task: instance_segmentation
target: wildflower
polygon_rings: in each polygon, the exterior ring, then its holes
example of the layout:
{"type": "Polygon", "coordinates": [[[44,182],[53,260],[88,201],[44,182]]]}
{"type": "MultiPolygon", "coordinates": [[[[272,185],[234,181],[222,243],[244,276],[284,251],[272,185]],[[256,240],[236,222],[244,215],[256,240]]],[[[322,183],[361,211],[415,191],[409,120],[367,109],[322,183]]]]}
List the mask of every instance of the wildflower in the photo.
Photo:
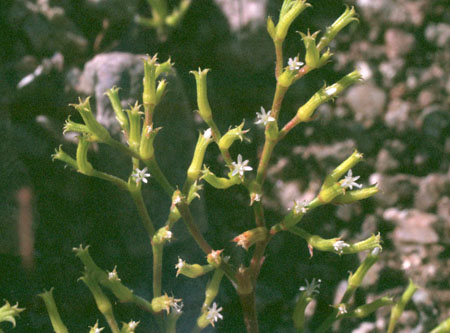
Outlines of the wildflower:
{"type": "Polygon", "coordinates": [[[266,126],[268,122],[272,122],[276,119],[271,116],[271,110],[270,110],[266,113],[265,109],[262,106],[261,108],[261,113],[256,112],[257,118],[257,122],[256,120],[255,124],[261,124],[261,123],[265,126],[266,126]]]}
{"type": "Polygon", "coordinates": [[[232,162],[233,167],[232,176],[234,176],[237,174],[239,174],[241,178],[242,177],[244,176],[244,172],[253,170],[252,167],[246,165],[250,162],[248,160],[242,161],[242,156],[240,153],[237,158],[237,162],[232,162]]]}
{"type": "Polygon", "coordinates": [[[333,244],[334,251],[335,250],[338,254],[342,254],[345,247],[349,247],[350,245],[341,240],[337,241],[333,244]]]}
{"type": "Polygon", "coordinates": [[[308,209],[306,207],[306,201],[302,202],[304,203],[299,203],[296,201],[294,201],[293,212],[296,214],[300,214],[300,213],[304,214],[306,213],[308,209]]]}
{"type": "Polygon", "coordinates": [[[134,171],[136,172],[131,176],[135,179],[136,183],[137,184],[139,184],[142,180],[142,182],[146,183],[149,181],[146,179],[152,175],[149,173],[147,173],[148,168],[146,166],[145,168],[141,170],[138,168],[137,167],[134,171]]]}
{"type": "Polygon", "coordinates": [[[114,271],[108,272],[108,279],[112,281],[120,281],[120,277],[119,279],[116,269],[116,265],[113,270],[114,271]]]}
{"type": "Polygon", "coordinates": [[[309,283],[305,278],[306,286],[299,287],[299,290],[305,292],[306,296],[309,297],[310,297],[315,293],[319,294],[319,290],[321,281],[319,278],[317,281],[317,283],[315,278],[314,277],[311,283],[309,283]]]}
{"type": "Polygon", "coordinates": [[[209,129],[205,130],[203,135],[205,139],[210,139],[212,135],[212,131],[211,128],[207,128],[209,129]]]}
{"type": "Polygon", "coordinates": [[[172,237],[173,233],[170,231],[166,229],[165,228],[164,234],[162,236],[163,239],[166,240],[170,241],[172,237]]]}
{"type": "Polygon", "coordinates": [[[182,312],[182,311],[184,304],[180,301],[182,300],[176,300],[180,302],[179,305],[177,302],[173,302],[170,307],[171,307],[172,311],[176,313],[177,314],[181,314],[182,312]]]}
{"type": "Polygon", "coordinates": [[[135,322],[137,321],[131,321],[126,325],[128,325],[128,329],[132,331],[130,332],[134,332],[134,331],[137,327],[140,322],[139,321],[135,322]]]}
{"type": "Polygon", "coordinates": [[[353,177],[352,174],[352,170],[350,169],[345,177],[342,181],[341,183],[341,187],[345,189],[349,188],[352,190],[354,186],[358,188],[362,188],[363,185],[361,184],[356,183],[356,179],[357,180],[361,177],[359,176],[353,177]]]}
{"type": "Polygon", "coordinates": [[[218,321],[220,319],[222,320],[224,315],[220,314],[220,311],[222,311],[222,307],[218,308],[216,302],[214,302],[211,308],[209,306],[207,314],[206,319],[210,321],[211,325],[214,326],[214,323],[218,321]]]}
{"type": "Polygon", "coordinates": [[[174,297],[170,297],[166,294],[165,294],[161,296],[153,299],[152,302],[152,307],[155,312],[159,312],[164,310],[168,313],[170,313],[170,309],[181,309],[181,305],[177,304],[183,300],[181,299],[175,299],[174,297]]]}
{"type": "Polygon", "coordinates": [[[289,58],[288,62],[289,68],[291,71],[298,70],[300,69],[300,65],[301,66],[305,63],[298,61],[298,57],[297,56],[293,58],[289,58]]]}
{"type": "Polygon", "coordinates": [[[175,267],[177,270],[176,276],[178,276],[180,273],[182,268],[185,266],[186,262],[179,257],[178,258],[178,262],[175,266],[175,267]]]}
{"type": "Polygon", "coordinates": [[[346,305],[344,304],[340,304],[338,307],[338,312],[337,316],[339,316],[347,313],[348,312],[346,308],[346,305]]]}
{"type": "Polygon", "coordinates": [[[246,250],[254,244],[259,241],[264,241],[267,237],[267,232],[266,228],[262,227],[258,227],[250,230],[248,230],[241,234],[235,237],[232,241],[237,243],[238,246],[241,246],[246,250]]]}
{"type": "Polygon", "coordinates": [[[105,328],[102,328],[98,327],[98,320],[95,325],[95,326],[89,328],[91,328],[89,332],[92,333],[99,333],[105,328]]]}

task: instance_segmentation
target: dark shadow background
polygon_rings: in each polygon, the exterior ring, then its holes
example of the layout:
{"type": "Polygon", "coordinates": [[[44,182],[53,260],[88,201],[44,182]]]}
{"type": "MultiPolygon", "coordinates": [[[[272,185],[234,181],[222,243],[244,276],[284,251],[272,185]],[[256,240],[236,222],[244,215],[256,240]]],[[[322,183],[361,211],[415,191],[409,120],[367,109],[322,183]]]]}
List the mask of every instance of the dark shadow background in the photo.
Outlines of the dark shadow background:
{"type": "MultiPolygon", "coordinates": [[[[49,157],[62,142],[66,151],[74,153],[76,147],[61,136],[64,120],[75,111],[67,105],[77,100],[77,79],[85,64],[97,54],[117,51],[135,54],[157,54],[163,62],[170,56],[176,65],[177,77],[169,107],[195,117],[196,102],[195,81],[189,70],[211,68],[208,78],[208,94],[216,122],[222,132],[245,120],[251,142],[232,146],[233,157],[240,153],[255,167],[264,133],[252,123],[261,105],[269,110],[275,85],[273,47],[263,25],[232,30],[223,11],[213,0],[195,0],[179,27],[170,32],[165,41],[160,41],[154,31],[139,26],[132,20],[135,14],[150,15],[145,1],[49,1],[50,7],[41,11],[32,6],[35,2],[5,0],[0,2],[0,173],[0,297],[26,308],[18,320],[15,332],[46,332],[52,329],[43,302],[35,295],[52,286],[61,316],[71,332],[85,331],[98,320],[105,325],[87,288],[78,281],[83,267],[71,250],[81,244],[91,245],[91,255],[101,268],[111,270],[116,264],[122,281],[142,297],[151,299],[151,248],[129,197],[104,182],[74,173],[49,157]],[[32,214],[31,253],[20,252],[19,222],[25,212],[32,214]],[[23,78],[57,53],[64,57],[63,65],[54,64],[22,89],[16,87],[23,78]]],[[[398,324],[406,331],[413,328],[427,331],[449,315],[450,291],[449,250],[450,223],[449,124],[448,100],[449,20],[444,1],[406,1],[379,1],[379,6],[362,1],[350,2],[360,14],[360,23],[348,26],[331,46],[335,60],[297,83],[286,96],[280,121],[286,123],[301,105],[325,83],[335,82],[357,65],[369,70],[370,76],[361,90],[356,90],[318,110],[318,119],[292,131],[275,151],[265,190],[266,218],[269,226],[279,221],[294,200],[313,193],[325,175],[356,148],[365,154],[365,162],[354,169],[364,184],[379,183],[382,194],[352,206],[327,206],[308,214],[303,223],[306,230],[326,238],[342,235],[350,242],[355,242],[379,231],[384,241],[383,256],[369,280],[355,295],[355,303],[362,304],[368,298],[386,294],[400,295],[410,277],[423,287],[419,296],[407,306],[406,317],[398,324]]],[[[322,285],[310,331],[329,313],[338,284],[357,268],[362,256],[340,256],[317,252],[310,259],[306,243],[291,234],[279,234],[269,246],[256,292],[261,332],[292,332],[291,314],[299,288],[305,279],[322,278],[322,285]]],[[[201,202],[196,203],[197,217],[211,246],[233,256],[233,264],[248,260],[249,255],[229,241],[254,225],[245,190],[238,187],[219,192],[205,184],[201,202]]],[[[183,223],[178,222],[174,240],[165,250],[163,291],[184,299],[185,309],[178,326],[180,332],[189,332],[199,313],[207,277],[192,280],[182,277],[175,278],[175,266],[178,255],[189,262],[204,263],[204,256],[187,235],[183,223]]],[[[286,41],[285,57],[305,54],[298,32],[322,30],[345,10],[344,1],[317,1],[293,25],[286,41]]],[[[224,319],[215,326],[220,332],[244,332],[239,301],[230,283],[224,279],[217,301],[223,308],[224,319]]],[[[162,226],[169,201],[154,182],[145,190],[150,212],[158,226],[162,226]]],[[[117,321],[141,320],[138,331],[156,331],[156,325],[150,316],[128,304],[115,304],[117,321]]],[[[160,155],[171,155],[171,145],[179,146],[183,139],[194,137],[205,126],[196,121],[188,124],[182,138],[174,134],[157,143],[160,155]]],[[[101,169],[124,163],[114,152],[101,147],[90,155],[91,163],[101,169]]],[[[177,170],[171,180],[181,186],[190,155],[165,161],[177,170]]],[[[218,175],[225,172],[216,148],[210,147],[205,161],[218,175]]],[[[349,332],[358,327],[362,321],[344,320],[334,332],[349,332]]],[[[281,1],[269,0],[265,13],[277,20],[281,1]]],[[[389,311],[380,311],[364,320],[373,324],[377,318],[386,319],[389,311]]],[[[3,322],[0,327],[7,332],[12,325],[3,322]]]]}

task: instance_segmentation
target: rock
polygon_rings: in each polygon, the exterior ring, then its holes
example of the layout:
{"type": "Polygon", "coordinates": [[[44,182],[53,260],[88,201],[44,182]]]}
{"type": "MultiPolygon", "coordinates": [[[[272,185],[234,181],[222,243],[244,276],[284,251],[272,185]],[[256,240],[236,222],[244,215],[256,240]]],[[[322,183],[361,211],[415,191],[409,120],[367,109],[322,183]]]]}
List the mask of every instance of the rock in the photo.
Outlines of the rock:
{"type": "Polygon", "coordinates": [[[446,197],[441,198],[438,203],[437,206],[437,213],[440,218],[444,221],[450,222],[450,197],[448,196],[444,196],[446,197]]]}
{"type": "Polygon", "coordinates": [[[393,239],[397,246],[400,247],[402,243],[407,243],[430,244],[437,242],[439,239],[438,234],[434,231],[433,226],[438,220],[437,215],[426,213],[416,209],[404,210],[400,210],[396,208],[390,208],[384,211],[383,218],[386,220],[394,222],[396,226],[393,233],[393,239]]]}
{"type": "Polygon", "coordinates": [[[385,122],[387,126],[396,130],[403,133],[406,129],[413,127],[413,122],[410,115],[411,109],[411,104],[408,102],[399,99],[395,99],[390,102],[388,106],[387,111],[384,117],[385,122]]]}
{"type": "Polygon", "coordinates": [[[390,59],[397,59],[408,54],[412,49],[414,45],[415,39],[413,35],[398,29],[391,28],[386,31],[384,36],[385,42],[386,55],[390,59]]]}
{"type": "Polygon", "coordinates": [[[394,171],[399,167],[400,163],[388,150],[383,148],[379,152],[377,156],[377,158],[375,166],[377,171],[383,173],[388,173],[394,171]]]}
{"type": "Polygon", "coordinates": [[[389,61],[382,62],[379,67],[379,70],[383,76],[384,82],[385,85],[390,86],[392,82],[393,79],[396,78],[399,73],[405,64],[405,60],[401,58],[397,58],[389,61]]]}
{"type": "Polygon", "coordinates": [[[420,180],[419,185],[419,190],[416,192],[414,200],[414,206],[422,210],[427,211],[435,208],[439,200],[439,199],[449,186],[449,181],[446,175],[440,174],[430,174],[420,180]]]}
{"type": "Polygon", "coordinates": [[[105,94],[106,91],[114,86],[120,87],[119,96],[121,97],[122,105],[125,109],[136,101],[141,99],[142,91],[142,80],[144,72],[143,61],[144,56],[120,52],[114,52],[112,53],[103,53],[96,56],[86,63],[79,79],[78,83],[75,88],[78,93],[95,97],[96,113],[96,117],[99,122],[114,133],[116,134],[120,132],[120,126],[116,120],[114,112],[108,98],[105,94]]]}
{"type": "Polygon", "coordinates": [[[238,31],[244,28],[249,27],[254,29],[259,27],[265,24],[266,16],[266,4],[267,0],[248,0],[244,2],[236,2],[224,0],[214,0],[221,9],[227,18],[227,19],[232,31],[238,31]]]}
{"type": "Polygon", "coordinates": [[[386,99],[386,95],[383,90],[380,89],[371,83],[366,83],[360,85],[354,86],[349,89],[345,97],[346,101],[355,114],[356,121],[360,122],[367,128],[372,126],[375,121],[382,113],[386,99]]]}
{"type": "Polygon", "coordinates": [[[48,0],[41,0],[34,3],[30,2],[16,1],[11,8],[8,16],[9,24],[15,27],[23,33],[29,44],[26,48],[31,48],[37,54],[52,54],[55,52],[60,52],[66,57],[75,57],[83,54],[87,51],[88,42],[76,26],[66,14],[64,8],[56,6],[51,7],[48,0]]]}
{"type": "Polygon", "coordinates": [[[293,154],[297,155],[301,155],[305,159],[312,157],[318,161],[321,165],[328,164],[334,168],[336,163],[340,163],[351,155],[356,146],[355,140],[345,140],[347,141],[337,142],[329,145],[313,144],[306,146],[297,146],[293,148],[293,154]]]}
{"type": "Polygon", "coordinates": [[[444,47],[444,46],[449,44],[450,42],[450,25],[445,23],[438,23],[436,24],[432,23],[427,26],[425,30],[425,36],[426,38],[429,42],[434,44],[439,47],[444,47]]]}
{"type": "Polygon", "coordinates": [[[416,177],[404,174],[399,174],[392,176],[388,176],[377,173],[370,176],[370,184],[378,183],[380,191],[375,197],[379,205],[386,207],[390,207],[401,204],[409,204],[414,198],[414,193],[416,192],[418,184],[416,177]]]}
{"type": "Polygon", "coordinates": [[[352,333],[370,333],[375,331],[376,330],[376,326],[374,323],[368,322],[363,322],[357,328],[352,331],[352,333]]]}

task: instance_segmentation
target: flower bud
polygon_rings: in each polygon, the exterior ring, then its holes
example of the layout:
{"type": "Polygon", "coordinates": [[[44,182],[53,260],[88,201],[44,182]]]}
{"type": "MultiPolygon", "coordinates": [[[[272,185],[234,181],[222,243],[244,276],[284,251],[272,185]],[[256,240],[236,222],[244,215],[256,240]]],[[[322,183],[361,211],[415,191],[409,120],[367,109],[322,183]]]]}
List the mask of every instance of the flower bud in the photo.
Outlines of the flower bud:
{"type": "Polygon", "coordinates": [[[241,246],[247,251],[249,247],[250,247],[257,242],[266,240],[268,235],[268,230],[264,227],[258,227],[253,229],[245,231],[245,232],[237,236],[233,239],[233,242],[236,242],[238,246],[241,246]]]}
{"type": "Polygon", "coordinates": [[[163,63],[159,64],[157,64],[155,73],[155,77],[158,78],[161,74],[165,73],[169,73],[172,71],[174,64],[175,63],[171,63],[171,58],[168,59],[168,60],[163,63]]]}
{"type": "Polygon", "coordinates": [[[157,54],[156,56],[144,58],[144,68],[143,91],[143,103],[145,107],[154,106],[156,105],[156,82],[157,54]]]}
{"type": "Polygon", "coordinates": [[[327,28],[325,33],[321,38],[317,48],[319,51],[328,45],[342,29],[353,21],[359,21],[357,17],[355,12],[354,7],[346,7],[346,9],[342,15],[329,27],[327,28]]]}
{"type": "Polygon", "coordinates": [[[269,16],[267,20],[267,30],[273,41],[275,39],[276,29],[273,21],[271,17],[269,16]]]}
{"type": "Polygon", "coordinates": [[[354,311],[348,313],[347,316],[350,317],[360,318],[364,318],[368,316],[382,307],[385,306],[394,304],[392,297],[389,297],[385,296],[383,297],[378,299],[368,304],[365,304],[356,308],[354,311]]]}
{"type": "Polygon", "coordinates": [[[238,140],[243,141],[245,137],[244,136],[249,130],[250,129],[244,130],[243,131],[244,121],[239,125],[232,129],[230,129],[223,135],[219,141],[219,147],[221,150],[225,150],[230,148],[234,141],[238,140]]]}
{"type": "Polygon", "coordinates": [[[167,86],[167,82],[166,80],[163,80],[159,81],[156,91],[156,105],[159,104],[165,92],[165,90],[167,86]]]}
{"type": "Polygon", "coordinates": [[[42,298],[44,302],[51,321],[54,331],[60,333],[68,333],[68,329],[67,328],[64,324],[59,314],[53,295],[53,289],[55,288],[51,288],[50,291],[45,291],[42,293],[37,295],[42,298]]]}
{"type": "Polygon", "coordinates": [[[307,35],[301,32],[299,32],[303,40],[305,47],[306,51],[305,60],[306,64],[310,69],[314,69],[320,67],[320,54],[318,49],[317,49],[315,40],[319,32],[319,31],[316,32],[311,35],[309,30],[307,35]]]}
{"type": "Polygon", "coordinates": [[[141,136],[140,144],[139,149],[139,153],[143,161],[145,162],[153,158],[154,156],[154,148],[153,143],[157,133],[161,130],[161,126],[160,128],[153,129],[152,125],[145,127],[141,136]]]}
{"type": "Polygon", "coordinates": [[[163,227],[159,229],[152,238],[152,244],[155,245],[161,245],[169,241],[170,242],[172,238],[172,232],[167,228],[169,227],[163,227]]]}
{"type": "Polygon", "coordinates": [[[126,110],[129,119],[130,129],[128,140],[129,147],[136,151],[139,151],[139,147],[141,139],[141,118],[142,112],[140,111],[140,107],[137,102],[136,102],[134,106],[133,106],[128,110],[126,110]]]}
{"type": "Polygon", "coordinates": [[[218,189],[226,189],[234,185],[242,183],[241,182],[241,180],[239,176],[233,176],[229,178],[218,177],[213,173],[205,166],[203,167],[201,179],[203,179],[212,186],[218,189]]]}
{"type": "Polygon", "coordinates": [[[93,175],[94,169],[90,163],[88,161],[87,156],[88,150],[90,143],[86,138],[85,136],[80,136],[79,138],[76,155],[77,169],[80,172],[86,175],[91,176],[93,175]]]}
{"type": "Polygon", "coordinates": [[[97,121],[92,113],[90,103],[89,104],[90,96],[83,101],[79,98],[79,104],[72,104],[77,110],[80,114],[85,124],[88,128],[91,133],[94,134],[98,141],[103,142],[107,142],[111,140],[109,132],[99,123],[97,121]]]}
{"type": "Polygon", "coordinates": [[[332,171],[332,172],[328,177],[330,182],[336,182],[346,173],[354,166],[358,163],[363,159],[363,154],[359,153],[356,149],[350,157],[349,157],[336,168],[332,171]]]}
{"type": "Polygon", "coordinates": [[[284,0],[280,14],[279,21],[276,27],[275,39],[279,41],[284,41],[287,34],[289,28],[292,23],[301,13],[304,10],[311,5],[304,0],[284,0]]]}
{"type": "Polygon", "coordinates": [[[209,123],[212,119],[212,112],[208,101],[207,92],[207,81],[206,79],[209,69],[200,70],[200,67],[198,71],[191,71],[190,73],[194,75],[196,80],[197,92],[197,102],[199,110],[199,113],[203,120],[209,125],[209,123]]]}
{"type": "Polygon", "coordinates": [[[114,87],[110,89],[105,93],[108,97],[110,101],[114,111],[116,115],[116,118],[124,132],[127,133],[129,132],[129,126],[128,119],[124,111],[123,110],[118,94],[119,88],[118,88],[114,86],[114,87]]]}
{"type": "Polygon", "coordinates": [[[222,262],[222,258],[221,253],[223,252],[223,248],[222,250],[213,250],[207,255],[207,259],[208,263],[212,265],[216,268],[219,268],[222,262]]]}
{"type": "Polygon", "coordinates": [[[179,273],[189,278],[196,278],[201,276],[213,270],[214,266],[210,265],[188,264],[180,258],[179,257],[178,262],[175,266],[177,270],[176,276],[178,277],[179,273]]]}
{"type": "Polygon", "coordinates": [[[276,224],[271,228],[270,233],[273,235],[280,231],[289,229],[291,227],[299,223],[302,219],[304,214],[308,211],[308,207],[304,204],[300,204],[296,202],[295,202],[294,206],[281,222],[276,224]]]}
{"type": "Polygon", "coordinates": [[[9,302],[5,300],[5,304],[1,307],[0,308],[0,322],[6,321],[10,322],[15,328],[16,324],[15,317],[18,317],[20,313],[21,312],[25,310],[24,308],[19,308],[17,302],[15,306],[11,306],[9,302]]]}
{"type": "Polygon", "coordinates": [[[56,159],[64,162],[76,170],[78,170],[78,166],[77,161],[70,156],[61,149],[62,145],[60,145],[58,149],[56,149],[54,154],[52,156],[52,160],[54,160],[56,159]]]}
{"type": "Polygon", "coordinates": [[[177,303],[181,302],[181,299],[175,299],[174,297],[170,297],[166,294],[156,298],[153,298],[151,304],[154,312],[158,313],[162,311],[166,311],[168,315],[170,312],[171,308],[176,308],[177,304],[177,303]]]}
{"type": "Polygon", "coordinates": [[[70,132],[84,133],[89,134],[93,136],[93,134],[86,125],[82,124],[76,123],[70,120],[70,116],[69,116],[64,125],[63,130],[63,134],[70,132]]]}
{"type": "Polygon", "coordinates": [[[204,134],[200,133],[198,139],[195,149],[192,161],[187,171],[187,177],[185,185],[183,189],[183,193],[187,194],[191,185],[197,180],[200,174],[204,158],[208,145],[212,142],[211,135],[211,129],[209,129],[204,132],[204,134]]]}
{"type": "Polygon", "coordinates": [[[376,186],[373,186],[357,190],[351,191],[345,191],[345,193],[337,196],[332,201],[333,204],[348,204],[368,198],[374,195],[379,192],[378,186],[374,185],[376,186]]]}

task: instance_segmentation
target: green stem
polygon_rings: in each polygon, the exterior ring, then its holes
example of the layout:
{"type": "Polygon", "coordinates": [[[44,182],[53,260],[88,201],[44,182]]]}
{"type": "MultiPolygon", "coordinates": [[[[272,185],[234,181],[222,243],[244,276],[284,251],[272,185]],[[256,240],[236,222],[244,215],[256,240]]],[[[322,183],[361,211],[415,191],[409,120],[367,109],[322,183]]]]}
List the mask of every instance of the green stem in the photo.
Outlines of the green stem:
{"type": "Polygon", "coordinates": [[[140,159],[140,155],[135,151],[119,142],[113,139],[111,139],[106,142],[105,143],[116,149],[125,154],[134,158],[140,159]]]}
{"type": "Polygon", "coordinates": [[[131,196],[133,199],[137,208],[139,214],[141,218],[145,228],[146,229],[150,239],[151,241],[155,233],[155,228],[154,230],[153,224],[149,215],[143,199],[142,194],[140,189],[129,190],[131,196]]]}
{"type": "Polygon", "coordinates": [[[161,186],[166,193],[167,194],[171,197],[173,193],[175,190],[169,182],[162,171],[161,170],[155,158],[152,158],[152,159],[144,161],[144,162],[149,169],[149,170],[151,174],[161,186]]]}
{"type": "Polygon", "coordinates": [[[127,190],[128,188],[128,183],[123,180],[115,176],[102,172],[95,170],[93,170],[92,176],[101,179],[106,180],[114,184],[118,187],[123,190],[127,190]]]}
{"type": "Polygon", "coordinates": [[[162,272],[163,250],[163,244],[152,244],[153,256],[153,296],[154,298],[159,297],[161,296],[162,282],[162,272]]]}
{"type": "Polygon", "coordinates": [[[274,42],[276,57],[276,63],[275,74],[276,78],[278,78],[282,71],[283,65],[283,47],[282,49],[283,43],[283,39],[282,41],[276,40],[274,42]]]}
{"type": "Polygon", "coordinates": [[[241,304],[243,312],[245,325],[247,332],[252,333],[258,333],[259,331],[257,316],[256,312],[255,299],[255,294],[254,289],[250,293],[246,294],[239,294],[241,304]]]}
{"type": "MultiPolygon", "coordinates": [[[[197,227],[195,223],[191,213],[189,207],[186,203],[182,202],[176,205],[176,206],[186,225],[189,231],[199,247],[201,248],[203,252],[207,255],[211,253],[213,249],[212,248],[203,236],[200,231],[197,227]]],[[[220,267],[225,273],[228,278],[236,285],[236,279],[235,274],[233,270],[229,265],[222,261],[220,267]]]]}

